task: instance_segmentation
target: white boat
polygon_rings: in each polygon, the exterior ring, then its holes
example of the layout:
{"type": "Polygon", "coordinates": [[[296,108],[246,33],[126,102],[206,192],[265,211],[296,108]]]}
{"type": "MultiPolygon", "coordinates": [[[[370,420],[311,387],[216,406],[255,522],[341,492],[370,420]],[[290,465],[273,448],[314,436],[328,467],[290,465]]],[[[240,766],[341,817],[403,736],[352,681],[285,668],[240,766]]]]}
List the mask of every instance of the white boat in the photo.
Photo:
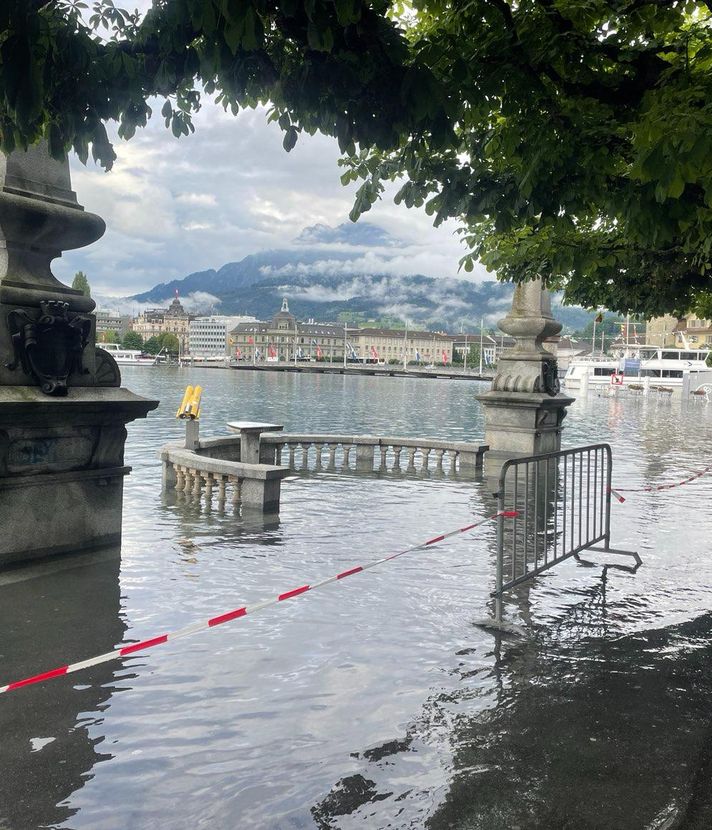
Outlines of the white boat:
{"type": "Polygon", "coordinates": [[[127,349],[118,344],[110,343],[103,343],[98,346],[110,353],[118,365],[123,365],[146,366],[156,365],[157,361],[157,356],[147,355],[138,350],[127,349]]]}
{"type": "Polygon", "coordinates": [[[706,363],[707,358],[710,353],[710,349],[678,349],[636,344],[613,348],[611,355],[594,354],[572,358],[562,383],[569,390],[580,389],[583,377],[588,376],[589,385],[612,385],[625,386],[631,384],[640,384],[643,379],[647,377],[650,384],[668,387],[681,387],[683,382],[683,373],[690,372],[691,389],[696,388],[695,379],[699,375],[701,379],[705,374],[709,375],[710,370],[706,363]]]}

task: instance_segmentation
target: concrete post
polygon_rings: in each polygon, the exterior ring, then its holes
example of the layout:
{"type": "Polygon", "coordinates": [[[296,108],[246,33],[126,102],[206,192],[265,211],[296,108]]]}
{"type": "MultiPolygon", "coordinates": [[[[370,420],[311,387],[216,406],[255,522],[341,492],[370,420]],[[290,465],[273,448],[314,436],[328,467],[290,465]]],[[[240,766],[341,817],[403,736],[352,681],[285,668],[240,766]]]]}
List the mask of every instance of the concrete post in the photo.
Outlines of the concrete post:
{"type": "Polygon", "coordinates": [[[683,370],[681,393],[681,399],[684,404],[689,403],[691,391],[691,376],[689,370],[683,370]]]}
{"type": "Polygon", "coordinates": [[[195,450],[200,446],[199,427],[199,420],[195,419],[185,419],[185,448],[191,450],[195,450]]]}

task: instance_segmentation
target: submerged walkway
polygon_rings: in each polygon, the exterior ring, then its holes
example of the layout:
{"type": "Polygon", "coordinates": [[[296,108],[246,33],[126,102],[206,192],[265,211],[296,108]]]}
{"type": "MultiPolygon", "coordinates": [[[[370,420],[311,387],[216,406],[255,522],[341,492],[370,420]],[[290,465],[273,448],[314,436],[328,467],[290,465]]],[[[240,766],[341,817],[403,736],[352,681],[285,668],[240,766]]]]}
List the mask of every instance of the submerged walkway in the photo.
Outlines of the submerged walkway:
{"type": "Polygon", "coordinates": [[[394,366],[382,366],[371,364],[343,367],[343,365],[314,363],[300,364],[283,363],[279,364],[238,364],[232,365],[228,368],[244,371],[263,371],[320,374],[362,375],[369,376],[423,378],[473,380],[475,381],[492,381],[492,376],[444,367],[431,369],[422,368],[414,369],[405,369],[394,366]]]}

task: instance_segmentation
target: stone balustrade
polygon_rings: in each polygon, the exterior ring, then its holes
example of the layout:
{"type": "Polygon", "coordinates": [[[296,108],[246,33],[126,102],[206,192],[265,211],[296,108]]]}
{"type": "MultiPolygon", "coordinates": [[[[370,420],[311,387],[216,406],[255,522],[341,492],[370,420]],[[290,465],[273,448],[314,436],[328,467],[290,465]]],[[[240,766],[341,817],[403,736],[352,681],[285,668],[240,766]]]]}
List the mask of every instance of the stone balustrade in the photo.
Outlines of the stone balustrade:
{"type": "Polygon", "coordinates": [[[429,472],[466,475],[481,472],[487,446],[463,442],[455,442],[426,438],[355,436],[324,434],[296,434],[270,433],[260,436],[260,462],[283,465],[294,471],[301,472],[324,470],[331,471],[424,473],[429,472]]]}
{"type": "MultiPolygon", "coordinates": [[[[427,438],[351,436],[324,434],[287,434],[277,431],[259,433],[254,423],[233,422],[230,428],[239,433],[238,423],[245,425],[242,434],[210,439],[191,438],[190,447],[168,445],[159,452],[163,467],[163,487],[208,503],[215,499],[219,508],[228,505],[257,509],[266,513],[278,513],[282,479],[292,473],[311,473],[321,471],[365,473],[443,474],[475,477],[481,471],[487,446],[463,442],[453,442],[427,438]],[[247,454],[251,462],[242,461],[243,454],[247,454]]],[[[264,425],[274,430],[274,425],[264,425]]]]}
{"type": "Polygon", "coordinates": [[[240,461],[240,438],[230,437],[200,441],[195,450],[169,446],[162,448],[160,455],[163,467],[163,487],[199,499],[204,496],[206,503],[216,499],[219,508],[229,504],[268,513],[278,513],[280,501],[281,481],[290,472],[288,468],[274,465],[245,463],[240,461]]]}

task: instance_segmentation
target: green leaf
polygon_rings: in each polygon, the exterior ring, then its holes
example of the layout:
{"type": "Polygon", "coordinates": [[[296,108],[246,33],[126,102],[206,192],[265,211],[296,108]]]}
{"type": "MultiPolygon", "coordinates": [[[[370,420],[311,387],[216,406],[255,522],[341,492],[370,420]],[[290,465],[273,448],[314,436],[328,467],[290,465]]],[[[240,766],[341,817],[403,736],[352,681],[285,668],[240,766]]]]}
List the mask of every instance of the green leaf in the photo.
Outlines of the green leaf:
{"type": "Polygon", "coordinates": [[[283,141],[283,148],[288,152],[290,152],[296,144],[298,136],[297,128],[290,126],[285,133],[283,141]]]}

